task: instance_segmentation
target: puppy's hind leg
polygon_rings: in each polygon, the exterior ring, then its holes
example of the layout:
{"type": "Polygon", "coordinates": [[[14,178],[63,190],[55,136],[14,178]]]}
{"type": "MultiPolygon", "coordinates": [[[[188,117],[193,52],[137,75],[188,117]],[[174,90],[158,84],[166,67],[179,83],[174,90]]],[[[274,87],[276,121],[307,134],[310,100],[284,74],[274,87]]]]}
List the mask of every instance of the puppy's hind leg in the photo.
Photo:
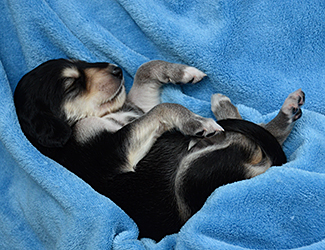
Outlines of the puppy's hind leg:
{"type": "Polygon", "coordinates": [[[261,125],[270,132],[274,136],[275,136],[279,143],[282,145],[290,133],[294,125],[295,121],[299,119],[302,115],[301,107],[305,101],[305,96],[304,92],[300,89],[290,94],[286,99],[277,116],[267,124],[261,125]]]}
{"type": "Polygon", "coordinates": [[[242,119],[242,118],[237,108],[233,105],[228,97],[224,95],[220,94],[213,94],[211,98],[211,109],[215,116],[217,120],[230,119],[242,119]]]}

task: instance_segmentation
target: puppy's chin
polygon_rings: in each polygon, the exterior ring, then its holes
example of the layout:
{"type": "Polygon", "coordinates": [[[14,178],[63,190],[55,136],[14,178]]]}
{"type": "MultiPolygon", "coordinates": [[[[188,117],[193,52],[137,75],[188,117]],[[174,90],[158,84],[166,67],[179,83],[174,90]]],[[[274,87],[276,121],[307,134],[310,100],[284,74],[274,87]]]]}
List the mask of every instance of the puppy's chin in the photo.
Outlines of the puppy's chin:
{"type": "Polygon", "coordinates": [[[96,113],[97,115],[95,116],[99,117],[102,117],[110,113],[114,112],[118,110],[124,105],[126,98],[126,93],[124,85],[121,85],[121,86],[113,96],[106,101],[103,102],[99,105],[98,110],[96,113]]]}
{"type": "Polygon", "coordinates": [[[81,97],[71,100],[67,100],[63,105],[63,111],[68,122],[71,125],[80,120],[84,118],[91,117],[102,117],[108,114],[116,111],[120,109],[124,105],[126,98],[126,93],[125,88],[123,84],[121,84],[121,87],[111,96],[105,99],[100,95],[94,95],[90,97],[81,97]]]}

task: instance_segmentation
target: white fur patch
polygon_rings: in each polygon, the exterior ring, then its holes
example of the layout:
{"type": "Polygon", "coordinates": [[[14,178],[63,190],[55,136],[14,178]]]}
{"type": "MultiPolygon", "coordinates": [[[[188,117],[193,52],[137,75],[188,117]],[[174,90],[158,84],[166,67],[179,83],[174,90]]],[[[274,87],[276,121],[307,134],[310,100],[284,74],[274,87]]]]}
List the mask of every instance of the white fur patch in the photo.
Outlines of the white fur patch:
{"type": "Polygon", "coordinates": [[[91,138],[95,136],[102,131],[105,130],[112,132],[115,132],[121,128],[121,126],[112,120],[96,117],[90,117],[81,120],[77,123],[76,123],[74,132],[75,134],[76,140],[81,143],[85,143],[86,142],[91,138]]]}
{"type": "Polygon", "coordinates": [[[79,78],[80,76],[80,74],[77,68],[73,67],[68,67],[70,68],[65,68],[62,72],[62,77],[69,78],[79,78]]]}
{"type": "Polygon", "coordinates": [[[132,111],[126,112],[123,111],[119,112],[111,113],[103,117],[103,118],[107,119],[111,119],[115,120],[115,121],[123,126],[140,117],[139,116],[139,115],[132,111]]]}

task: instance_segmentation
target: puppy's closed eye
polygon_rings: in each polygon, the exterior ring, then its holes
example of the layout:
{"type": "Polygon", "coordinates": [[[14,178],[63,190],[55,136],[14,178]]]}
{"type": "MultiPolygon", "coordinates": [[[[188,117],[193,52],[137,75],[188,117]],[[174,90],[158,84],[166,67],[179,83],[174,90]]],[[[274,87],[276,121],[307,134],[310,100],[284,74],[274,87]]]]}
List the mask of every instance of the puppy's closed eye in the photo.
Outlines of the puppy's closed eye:
{"type": "Polygon", "coordinates": [[[84,75],[80,72],[79,72],[77,68],[67,68],[63,70],[62,75],[62,85],[64,89],[64,93],[65,99],[71,99],[75,98],[81,94],[81,93],[87,89],[86,82],[84,75]]]}
{"type": "Polygon", "coordinates": [[[74,78],[70,77],[68,78],[64,78],[63,81],[64,91],[65,97],[66,99],[75,98],[81,94],[82,92],[86,90],[86,85],[82,78],[74,78]]]}
{"type": "Polygon", "coordinates": [[[64,86],[66,94],[67,93],[68,93],[73,90],[74,86],[73,86],[76,80],[77,79],[73,78],[69,77],[70,78],[64,78],[63,81],[64,86]]]}

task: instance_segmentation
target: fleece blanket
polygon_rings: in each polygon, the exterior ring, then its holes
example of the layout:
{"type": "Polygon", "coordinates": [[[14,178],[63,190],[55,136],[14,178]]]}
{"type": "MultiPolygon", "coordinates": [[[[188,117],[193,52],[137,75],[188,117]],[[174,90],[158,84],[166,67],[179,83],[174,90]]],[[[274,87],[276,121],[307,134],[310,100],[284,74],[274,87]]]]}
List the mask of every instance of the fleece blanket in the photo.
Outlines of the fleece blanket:
{"type": "Polygon", "coordinates": [[[325,73],[325,2],[321,0],[178,0],[1,0],[0,5],[0,211],[0,249],[274,249],[325,249],[325,111],[324,107],[325,73]],[[56,58],[75,58],[93,62],[104,61],[116,63],[123,68],[128,91],[137,68],[148,60],[159,59],[186,64],[197,67],[208,75],[203,81],[193,86],[165,86],[161,97],[164,102],[177,102],[203,116],[212,117],[210,109],[210,96],[217,92],[225,94],[236,104],[244,118],[256,122],[267,122],[275,116],[287,95],[300,87],[307,95],[302,117],[283,146],[289,162],[281,167],[273,167],[263,174],[255,178],[230,184],[216,189],[199,212],[192,217],[177,234],[167,236],[159,242],[148,239],[138,239],[138,226],[113,202],[97,193],[87,184],[58,164],[39,153],[25,138],[20,128],[13,103],[13,93],[19,80],[24,74],[44,61],[56,58]]]}

